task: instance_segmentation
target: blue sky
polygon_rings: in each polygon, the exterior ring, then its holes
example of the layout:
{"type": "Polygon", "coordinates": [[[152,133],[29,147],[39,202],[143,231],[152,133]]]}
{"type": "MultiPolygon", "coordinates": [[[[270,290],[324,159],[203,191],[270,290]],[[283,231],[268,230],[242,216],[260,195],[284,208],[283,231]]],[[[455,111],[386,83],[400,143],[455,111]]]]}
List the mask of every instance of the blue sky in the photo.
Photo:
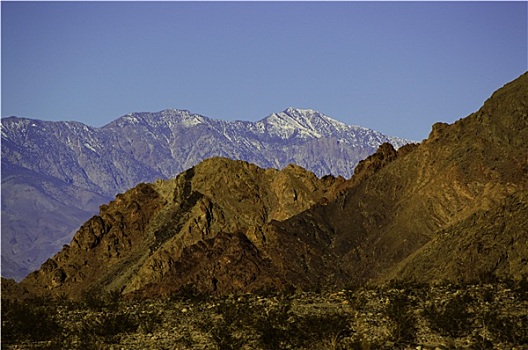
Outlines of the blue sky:
{"type": "Polygon", "coordinates": [[[185,109],[216,119],[256,121],[288,107],[313,108],[343,122],[372,128],[387,134],[419,140],[426,138],[435,121],[453,122],[477,110],[491,93],[527,70],[527,2],[113,2],[11,2],[1,1],[2,29],[2,117],[14,115],[47,120],[77,120],[93,126],[101,126],[129,112],[142,111],[157,111],[167,108],[185,109]]]}

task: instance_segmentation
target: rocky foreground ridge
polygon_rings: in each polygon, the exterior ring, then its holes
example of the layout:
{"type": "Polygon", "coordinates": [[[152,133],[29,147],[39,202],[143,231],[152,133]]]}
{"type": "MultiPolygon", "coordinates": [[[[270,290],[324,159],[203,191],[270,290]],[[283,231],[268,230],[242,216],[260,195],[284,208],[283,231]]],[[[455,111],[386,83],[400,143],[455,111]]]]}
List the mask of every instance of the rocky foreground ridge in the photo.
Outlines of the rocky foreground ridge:
{"type": "Polygon", "coordinates": [[[257,122],[215,120],[183,110],[170,109],[155,113],[130,113],[100,128],[91,127],[77,122],[49,122],[17,117],[3,118],[1,126],[2,148],[2,276],[20,279],[39,267],[46,259],[59,251],[64,244],[69,243],[75,232],[84,222],[97,213],[100,205],[140,183],[172,178],[207,158],[218,156],[248,161],[262,167],[282,169],[291,163],[305,167],[319,176],[331,174],[348,178],[359,161],[374,152],[381,143],[388,142],[398,148],[408,141],[356,126],[346,125],[314,110],[290,108],[282,112],[273,114],[257,122]]]}
{"type": "Polygon", "coordinates": [[[322,287],[330,289],[396,280],[431,283],[450,282],[477,283],[506,278],[521,280],[528,276],[528,111],[528,73],[494,93],[477,112],[452,124],[435,124],[429,138],[419,145],[409,145],[397,151],[389,145],[382,145],[377,152],[359,164],[353,177],[348,181],[330,176],[320,178],[297,166],[290,166],[281,171],[260,168],[249,163],[221,158],[210,159],[184,172],[174,179],[139,185],[101,208],[100,213],[82,226],[69,245],[21,282],[20,287],[32,293],[77,298],[92,290],[113,292],[125,297],[151,297],[168,295],[190,287],[199,292],[211,294],[289,289],[314,290],[322,287]]]}

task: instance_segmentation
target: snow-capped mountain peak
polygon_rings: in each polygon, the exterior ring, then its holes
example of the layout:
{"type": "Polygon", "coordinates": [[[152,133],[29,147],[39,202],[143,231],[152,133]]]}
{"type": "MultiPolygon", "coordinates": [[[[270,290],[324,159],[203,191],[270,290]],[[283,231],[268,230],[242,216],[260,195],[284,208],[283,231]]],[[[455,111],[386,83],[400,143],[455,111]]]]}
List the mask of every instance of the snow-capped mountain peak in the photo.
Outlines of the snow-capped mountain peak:
{"type": "Polygon", "coordinates": [[[319,138],[322,136],[313,125],[307,113],[301,113],[297,110],[290,108],[282,112],[272,114],[263,120],[262,121],[267,127],[265,128],[268,133],[272,134],[284,139],[288,139],[294,135],[301,138],[319,138]]]}
{"type": "Polygon", "coordinates": [[[274,113],[255,124],[260,132],[279,139],[303,142],[312,139],[331,138],[354,147],[358,147],[365,145],[375,148],[384,142],[390,142],[397,148],[412,141],[384,135],[374,130],[354,125],[348,125],[313,109],[303,109],[290,107],[283,111],[278,113],[274,113]]]}

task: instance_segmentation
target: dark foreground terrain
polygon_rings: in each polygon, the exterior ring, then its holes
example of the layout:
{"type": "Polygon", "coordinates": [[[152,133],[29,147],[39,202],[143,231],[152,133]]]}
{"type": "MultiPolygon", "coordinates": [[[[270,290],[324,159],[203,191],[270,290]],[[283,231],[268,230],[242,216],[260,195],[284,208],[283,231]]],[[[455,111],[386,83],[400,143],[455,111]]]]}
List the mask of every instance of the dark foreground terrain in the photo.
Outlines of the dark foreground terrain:
{"type": "Polygon", "coordinates": [[[280,294],[257,293],[219,297],[207,297],[190,290],[183,290],[169,298],[137,301],[119,301],[117,295],[89,295],[82,301],[35,299],[22,302],[2,301],[2,349],[454,349],[528,349],[528,286],[526,282],[507,282],[472,285],[429,285],[403,284],[396,282],[383,287],[365,287],[334,292],[287,292],[280,294]]]}

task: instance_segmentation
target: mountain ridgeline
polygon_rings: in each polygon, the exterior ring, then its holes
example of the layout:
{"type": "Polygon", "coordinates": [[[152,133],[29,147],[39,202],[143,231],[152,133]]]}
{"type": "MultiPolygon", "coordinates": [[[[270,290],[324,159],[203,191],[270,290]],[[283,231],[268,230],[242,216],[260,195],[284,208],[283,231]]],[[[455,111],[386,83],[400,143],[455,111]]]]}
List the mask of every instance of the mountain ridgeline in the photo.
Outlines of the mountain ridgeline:
{"type": "Polygon", "coordinates": [[[141,184],[117,197],[81,227],[69,244],[20,283],[30,293],[66,295],[75,299],[92,290],[114,291],[128,297],[151,297],[168,295],[190,286],[198,291],[215,294],[295,287],[301,289],[334,288],[395,280],[419,282],[483,282],[503,278],[528,278],[528,73],[494,93],[478,111],[450,125],[442,123],[434,124],[430,137],[418,145],[408,145],[396,150],[390,144],[382,144],[376,153],[360,162],[350,180],[332,176],[320,178],[298,166],[289,166],[282,170],[263,169],[247,162],[218,158],[209,159],[183,172],[173,179],[141,184]]]}
{"type": "Polygon", "coordinates": [[[410,141],[384,135],[369,129],[344,124],[313,110],[290,108],[282,112],[273,114],[257,122],[215,120],[183,110],[165,110],[158,113],[133,113],[122,117],[100,128],[95,128],[76,122],[50,122],[14,117],[2,119],[1,131],[2,143],[2,276],[22,278],[69,242],[81,224],[97,213],[99,206],[141,182],[152,182],[158,179],[169,179],[208,158],[218,156],[248,161],[261,167],[282,169],[290,163],[300,165],[320,176],[329,175],[350,177],[357,162],[374,152],[381,143],[389,142],[397,148],[410,141]]]}

